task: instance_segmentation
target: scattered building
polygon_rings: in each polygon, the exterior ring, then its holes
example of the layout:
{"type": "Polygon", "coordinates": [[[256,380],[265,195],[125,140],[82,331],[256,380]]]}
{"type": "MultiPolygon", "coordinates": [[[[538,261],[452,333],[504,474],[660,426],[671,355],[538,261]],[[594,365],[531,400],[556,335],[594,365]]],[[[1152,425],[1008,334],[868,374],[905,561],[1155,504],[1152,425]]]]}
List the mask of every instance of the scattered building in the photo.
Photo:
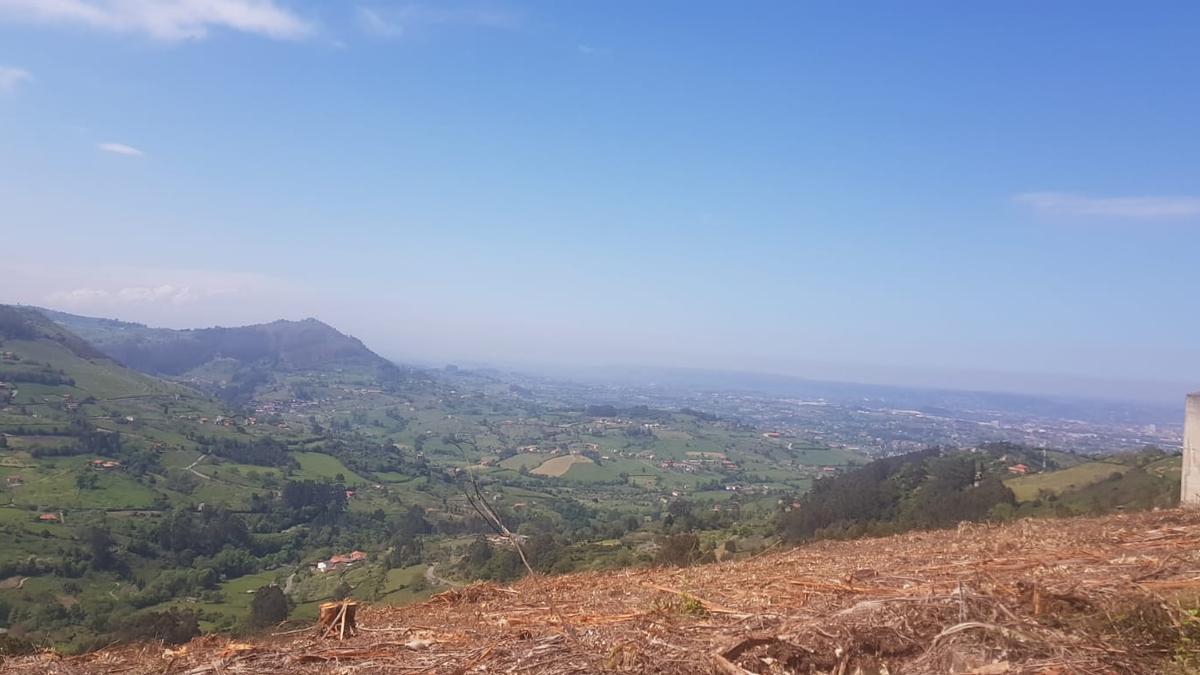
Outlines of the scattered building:
{"type": "Polygon", "coordinates": [[[347,567],[366,560],[368,556],[365,552],[356,550],[346,554],[333,555],[329,560],[321,561],[316,564],[316,569],[323,573],[335,570],[342,567],[347,567]]]}

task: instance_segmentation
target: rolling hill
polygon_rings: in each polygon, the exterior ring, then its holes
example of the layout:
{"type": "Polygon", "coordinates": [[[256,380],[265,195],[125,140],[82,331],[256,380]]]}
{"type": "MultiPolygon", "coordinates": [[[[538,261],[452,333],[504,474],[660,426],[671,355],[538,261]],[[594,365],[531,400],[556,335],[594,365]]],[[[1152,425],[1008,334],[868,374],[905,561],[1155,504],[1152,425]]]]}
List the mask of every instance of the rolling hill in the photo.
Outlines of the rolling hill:
{"type": "Polygon", "coordinates": [[[176,330],[111,319],[95,318],[42,309],[42,313],[59,326],[75,334],[107,356],[139,372],[186,383],[220,399],[226,403],[241,406],[271,392],[292,391],[292,386],[303,380],[308,395],[320,396],[312,387],[321,388],[321,382],[312,378],[326,375],[382,387],[394,387],[409,373],[371,351],[360,340],[346,335],[318,320],[310,318],[299,321],[279,320],[269,323],[235,327],[218,327],[176,330]]]}
{"type": "Polygon", "coordinates": [[[51,321],[37,310],[31,308],[0,305],[0,341],[4,355],[0,362],[0,379],[14,386],[39,392],[46,388],[65,387],[78,396],[90,396],[99,400],[145,396],[183,396],[196,394],[183,387],[141,374],[125,367],[75,333],[51,321]]]}
{"type": "Polygon", "coordinates": [[[97,473],[93,490],[72,491],[73,481],[92,459],[143,469],[157,465],[156,455],[166,446],[179,446],[196,427],[194,420],[219,415],[221,407],[202,393],[183,385],[136,372],[109,358],[77,335],[50,320],[34,309],[0,305],[0,451],[0,473],[8,482],[4,501],[10,506],[35,510],[82,506],[120,508],[149,506],[155,494],[128,471],[97,473]]]}
{"type": "Polygon", "coordinates": [[[219,327],[180,330],[148,327],[142,324],[81,316],[50,310],[40,310],[51,320],[77,334],[105,354],[138,371],[163,376],[180,376],[218,360],[232,360],[243,366],[263,365],[282,370],[302,370],[339,367],[383,367],[389,363],[360,342],[313,318],[296,321],[279,320],[270,323],[235,327],[219,327]]]}

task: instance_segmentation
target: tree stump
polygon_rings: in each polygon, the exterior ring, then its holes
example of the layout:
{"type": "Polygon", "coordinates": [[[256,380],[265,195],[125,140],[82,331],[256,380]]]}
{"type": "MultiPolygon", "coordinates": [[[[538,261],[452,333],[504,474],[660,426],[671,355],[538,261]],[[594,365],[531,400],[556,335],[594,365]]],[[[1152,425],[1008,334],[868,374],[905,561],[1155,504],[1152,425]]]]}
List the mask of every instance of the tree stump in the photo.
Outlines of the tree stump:
{"type": "Polygon", "coordinates": [[[356,614],[358,603],[349,599],[337,602],[329,602],[321,604],[319,608],[318,627],[322,637],[327,638],[334,637],[338,639],[343,639],[348,635],[352,636],[357,634],[356,614]]]}

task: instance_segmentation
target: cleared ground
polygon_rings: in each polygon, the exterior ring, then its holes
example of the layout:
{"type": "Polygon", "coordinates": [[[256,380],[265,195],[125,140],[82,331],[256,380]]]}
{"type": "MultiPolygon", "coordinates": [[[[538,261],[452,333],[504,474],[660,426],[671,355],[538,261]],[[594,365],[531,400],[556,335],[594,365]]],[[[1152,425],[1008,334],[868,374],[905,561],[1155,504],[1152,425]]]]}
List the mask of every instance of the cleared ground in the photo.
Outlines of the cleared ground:
{"type": "Polygon", "coordinates": [[[560,477],[567,473],[574,464],[591,464],[592,460],[582,456],[576,455],[566,455],[564,456],[555,457],[544,462],[536,468],[532,470],[532,474],[555,477],[560,477]]]}
{"type": "Polygon", "coordinates": [[[1001,526],[964,525],[957,529],[847,542],[823,542],[742,561],[685,568],[638,569],[571,575],[521,582],[510,588],[485,584],[444,592],[423,603],[402,608],[369,607],[360,613],[363,632],[343,642],[314,640],[311,631],[252,639],[201,638],[165,656],[161,645],[127,645],[68,660],[48,654],[8,659],[0,673],[136,673],[303,672],[556,673],[947,673],[1186,673],[1200,661],[1196,640],[1200,627],[1191,612],[1200,591],[1200,512],[1179,509],[1087,519],[1027,520],[1001,526]]]}

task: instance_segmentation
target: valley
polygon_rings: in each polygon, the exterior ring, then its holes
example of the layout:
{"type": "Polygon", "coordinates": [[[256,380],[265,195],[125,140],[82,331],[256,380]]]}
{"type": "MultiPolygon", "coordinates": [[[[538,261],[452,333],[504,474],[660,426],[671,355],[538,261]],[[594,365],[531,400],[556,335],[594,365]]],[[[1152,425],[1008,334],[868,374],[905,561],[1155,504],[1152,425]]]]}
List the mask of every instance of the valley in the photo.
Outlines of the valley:
{"type": "Polygon", "coordinates": [[[0,553],[0,611],[11,640],[80,652],[111,641],[254,630],[253,601],[263,589],[279,588],[287,605],[283,618],[309,623],[321,601],[347,596],[382,604],[405,604],[477,579],[510,582],[526,574],[511,541],[493,532],[473,495],[481,499],[517,534],[534,570],[548,574],[748,558],[785,542],[954,525],[960,519],[1009,519],[1026,515],[1067,515],[1170,505],[1180,460],[1158,450],[1099,459],[1002,442],[888,459],[937,478],[928,484],[965,508],[940,516],[904,481],[877,472],[882,449],[830,441],[803,424],[747,415],[707,399],[623,396],[485,370],[403,367],[378,357],[362,343],[314,320],[201,331],[175,331],[3,305],[0,309],[0,530],[9,544],[0,553]],[[837,495],[859,495],[875,474],[895,506],[867,511],[837,495]],[[792,516],[822,513],[824,520],[799,522],[792,516]]]}
{"type": "MultiPolygon", "coordinates": [[[[756,429],[683,412],[642,407],[593,409],[539,403],[496,378],[464,371],[403,369],[381,360],[352,339],[319,367],[294,357],[290,346],[304,341],[286,336],[268,359],[260,351],[243,360],[220,354],[186,369],[150,359],[171,374],[142,374],[94,349],[66,326],[79,327],[103,346],[112,344],[77,321],[52,322],[33,309],[5,307],[1,375],[7,398],[0,417],[4,446],[0,451],[4,531],[13,544],[0,553],[2,577],[30,581],[0,596],[15,634],[86,649],[95,635],[111,634],[136,615],[185,609],[198,616],[201,630],[234,629],[246,618],[248,590],[291,579],[292,618],[302,620],[343,581],[363,597],[405,602],[436,590],[424,573],[430,564],[463,582],[479,577],[511,578],[519,574],[507,550],[481,537],[489,531],[465,498],[465,474],[475,475],[491,505],[518,531],[539,539],[541,567],[556,571],[649,563],[669,504],[687,502],[686,512],[715,534],[742,522],[759,522],[764,536],[779,501],[806,489],[815,477],[867,461],[863,455],[766,435],[756,429]],[[170,541],[170,525],[187,513],[191,528],[215,527],[212,544],[170,541]],[[317,562],[358,548],[368,552],[366,559],[327,575],[314,570],[317,562]],[[491,563],[466,566],[467,549],[483,540],[491,563]],[[179,565],[213,571],[202,578],[177,578],[179,565]]],[[[174,344],[159,330],[156,345],[174,344]]]]}

